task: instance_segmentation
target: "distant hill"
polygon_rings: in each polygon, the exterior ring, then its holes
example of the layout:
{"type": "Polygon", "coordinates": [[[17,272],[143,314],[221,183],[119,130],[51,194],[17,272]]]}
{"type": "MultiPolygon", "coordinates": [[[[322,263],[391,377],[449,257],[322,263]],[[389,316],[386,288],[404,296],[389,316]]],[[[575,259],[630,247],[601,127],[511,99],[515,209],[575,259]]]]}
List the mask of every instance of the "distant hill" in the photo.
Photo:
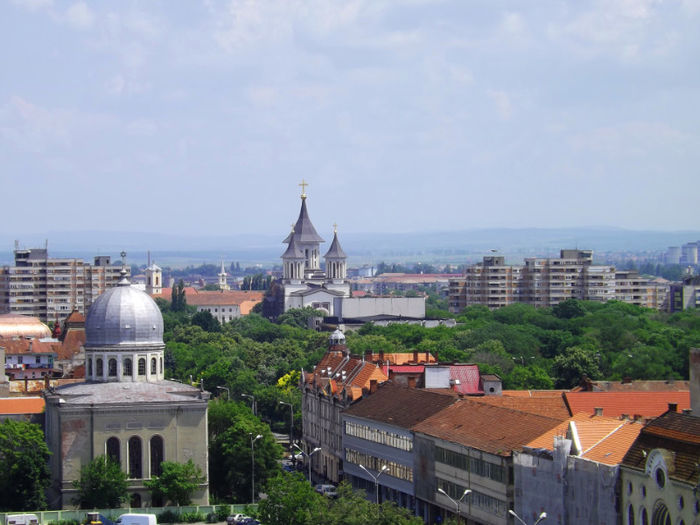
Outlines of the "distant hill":
{"type": "MultiPolygon", "coordinates": [[[[451,231],[404,233],[340,233],[339,238],[344,249],[350,256],[350,264],[385,261],[468,262],[477,260],[494,249],[516,263],[526,256],[555,256],[561,248],[575,248],[590,249],[599,254],[605,252],[660,252],[671,246],[679,246],[687,242],[700,240],[700,231],[640,231],[615,228],[592,227],[588,228],[562,228],[482,229],[451,231]]],[[[153,259],[163,265],[178,266],[207,262],[238,261],[244,264],[278,264],[284,249],[282,242],[284,235],[233,234],[224,236],[195,236],[159,233],[82,231],[78,232],[49,232],[39,235],[22,235],[0,234],[0,264],[10,264],[13,259],[14,239],[18,238],[22,247],[42,247],[47,239],[50,257],[78,257],[90,261],[94,255],[110,255],[115,259],[122,250],[127,251],[129,263],[145,263],[148,249],[153,259]]],[[[327,239],[322,249],[329,245],[331,239],[327,239]]]]}

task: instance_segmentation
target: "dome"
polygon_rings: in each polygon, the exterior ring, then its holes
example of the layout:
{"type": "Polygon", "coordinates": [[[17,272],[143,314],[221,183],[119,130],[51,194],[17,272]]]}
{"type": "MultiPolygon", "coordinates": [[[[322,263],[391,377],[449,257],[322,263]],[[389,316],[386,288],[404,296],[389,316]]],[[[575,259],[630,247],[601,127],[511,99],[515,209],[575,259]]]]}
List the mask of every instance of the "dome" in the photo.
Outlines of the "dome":
{"type": "Polygon", "coordinates": [[[18,314],[9,313],[0,315],[0,338],[24,337],[47,338],[51,338],[51,331],[47,325],[41,322],[39,318],[18,314]]]}
{"type": "Polygon", "coordinates": [[[124,346],[163,347],[163,320],[161,312],[152,298],[144,292],[130,286],[125,278],[118,286],[109,289],[99,296],[89,309],[85,322],[86,342],[85,347],[108,346],[124,346]]]}
{"type": "Polygon", "coordinates": [[[333,346],[340,345],[344,345],[346,340],[345,336],[341,330],[337,329],[331,334],[331,335],[329,339],[330,345],[333,346]]]}

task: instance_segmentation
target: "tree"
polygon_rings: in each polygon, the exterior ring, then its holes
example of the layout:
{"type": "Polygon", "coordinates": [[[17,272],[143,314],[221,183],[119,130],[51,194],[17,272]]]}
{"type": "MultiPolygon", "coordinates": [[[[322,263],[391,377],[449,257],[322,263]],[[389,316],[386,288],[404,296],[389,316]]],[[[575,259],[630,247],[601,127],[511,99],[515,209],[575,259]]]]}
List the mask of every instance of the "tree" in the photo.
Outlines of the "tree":
{"type": "Polygon", "coordinates": [[[38,425],[25,422],[7,419],[0,426],[0,509],[16,511],[45,509],[46,505],[44,492],[50,481],[50,473],[47,462],[50,455],[42,430],[38,425]]]}
{"type": "Polygon", "coordinates": [[[301,473],[289,473],[283,472],[268,481],[266,492],[268,497],[260,502],[258,509],[261,521],[268,525],[304,525],[310,522],[312,516],[319,515],[324,502],[321,495],[315,492],[311,484],[306,481],[301,473]]]}
{"type": "Polygon", "coordinates": [[[127,474],[121,470],[120,466],[117,462],[103,455],[95,458],[81,469],[80,478],[73,482],[73,486],[78,492],[74,502],[83,509],[104,508],[118,508],[127,496],[127,474]]]}
{"type": "Polygon", "coordinates": [[[186,294],[184,288],[184,282],[181,278],[175,287],[172,288],[171,297],[171,310],[175,312],[182,311],[186,309],[186,294]]]}
{"type": "Polygon", "coordinates": [[[204,310],[198,312],[193,315],[191,320],[192,324],[196,325],[200,327],[204,330],[210,332],[217,332],[221,331],[221,325],[219,321],[208,311],[204,310]]]}
{"type": "Polygon", "coordinates": [[[322,312],[311,307],[306,307],[302,308],[297,308],[289,309],[277,318],[277,324],[285,324],[301,328],[309,328],[309,320],[315,317],[325,317],[322,312]]]}
{"type": "Polygon", "coordinates": [[[597,360],[597,356],[588,349],[581,346],[575,346],[568,349],[554,359],[553,368],[557,377],[556,388],[570,388],[578,384],[584,375],[595,380],[599,375],[599,370],[597,360]]]}
{"type": "Polygon", "coordinates": [[[161,474],[143,483],[151,492],[154,500],[179,506],[190,504],[192,495],[205,480],[200,467],[194,464],[191,459],[184,464],[168,461],[161,462],[161,474]]]}

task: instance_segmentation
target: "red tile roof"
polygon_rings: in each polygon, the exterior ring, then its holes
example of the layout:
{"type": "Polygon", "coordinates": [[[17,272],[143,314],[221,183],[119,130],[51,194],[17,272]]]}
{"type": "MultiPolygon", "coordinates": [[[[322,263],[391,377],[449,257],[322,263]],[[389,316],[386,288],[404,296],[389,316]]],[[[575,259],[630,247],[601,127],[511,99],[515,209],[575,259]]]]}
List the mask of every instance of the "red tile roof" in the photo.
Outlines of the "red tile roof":
{"type": "Polygon", "coordinates": [[[39,339],[29,339],[24,338],[20,339],[3,339],[0,345],[5,348],[6,355],[40,354],[58,353],[61,343],[55,342],[40,341],[39,339]]]}
{"type": "Polygon", "coordinates": [[[477,397],[473,400],[487,404],[534,414],[562,419],[570,417],[570,413],[560,393],[558,397],[521,397],[489,396],[477,397]]]}
{"type": "MultiPolygon", "coordinates": [[[[196,306],[218,306],[239,305],[244,302],[249,301],[255,301],[255,305],[262,300],[265,293],[261,291],[241,291],[237,290],[219,291],[197,290],[193,288],[185,288],[186,300],[188,304],[196,306]]],[[[153,295],[154,298],[159,297],[168,301],[171,301],[171,288],[164,288],[160,295],[153,295]]]]}
{"type": "Polygon", "coordinates": [[[85,321],[85,316],[82,314],[77,310],[73,310],[69,316],[65,319],[65,323],[84,323],[85,321]]]}
{"type": "Polygon", "coordinates": [[[45,403],[43,397],[13,397],[9,398],[0,398],[0,414],[4,415],[17,414],[38,414],[43,412],[45,403]]]}
{"type": "Polygon", "coordinates": [[[454,390],[461,394],[483,394],[483,388],[481,388],[479,369],[477,365],[450,365],[450,380],[454,382],[454,390]]]}
{"type": "Polygon", "coordinates": [[[671,391],[663,391],[659,392],[564,392],[564,398],[571,414],[582,412],[593,414],[596,408],[603,408],[603,416],[618,417],[624,414],[632,416],[639,415],[646,419],[656,417],[668,410],[668,403],[676,403],[680,410],[690,408],[690,395],[688,391],[683,392],[671,391]]]}
{"type": "Polygon", "coordinates": [[[480,402],[473,398],[463,398],[459,401],[439,411],[434,410],[434,415],[414,425],[413,430],[434,437],[497,455],[510,456],[513,450],[518,450],[538,436],[558,425],[563,419],[533,414],[480,402]]]}

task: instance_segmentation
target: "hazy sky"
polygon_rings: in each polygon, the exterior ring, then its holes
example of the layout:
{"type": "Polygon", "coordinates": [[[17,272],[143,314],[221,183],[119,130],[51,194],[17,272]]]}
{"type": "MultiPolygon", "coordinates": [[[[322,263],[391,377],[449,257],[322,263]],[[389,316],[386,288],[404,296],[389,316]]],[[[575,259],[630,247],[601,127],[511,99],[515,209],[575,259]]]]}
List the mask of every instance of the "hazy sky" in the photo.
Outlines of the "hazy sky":
{"type": "Polygon", "coordinates": [[[239,232],[286,233],[297,216],[301,178],[308,180],[309,210],[318,231],[328,239],[335,221],[341,232],[397,232],[494,227],[610,225],[638,229],[697,229],[700,194],[700,0],[633,0],[502,2],[495,0],[292,0],[63,2],[56,0],[13,0],[0,3],[0,205],[5,233],[95,229],[221,234],[239,232]]]}

